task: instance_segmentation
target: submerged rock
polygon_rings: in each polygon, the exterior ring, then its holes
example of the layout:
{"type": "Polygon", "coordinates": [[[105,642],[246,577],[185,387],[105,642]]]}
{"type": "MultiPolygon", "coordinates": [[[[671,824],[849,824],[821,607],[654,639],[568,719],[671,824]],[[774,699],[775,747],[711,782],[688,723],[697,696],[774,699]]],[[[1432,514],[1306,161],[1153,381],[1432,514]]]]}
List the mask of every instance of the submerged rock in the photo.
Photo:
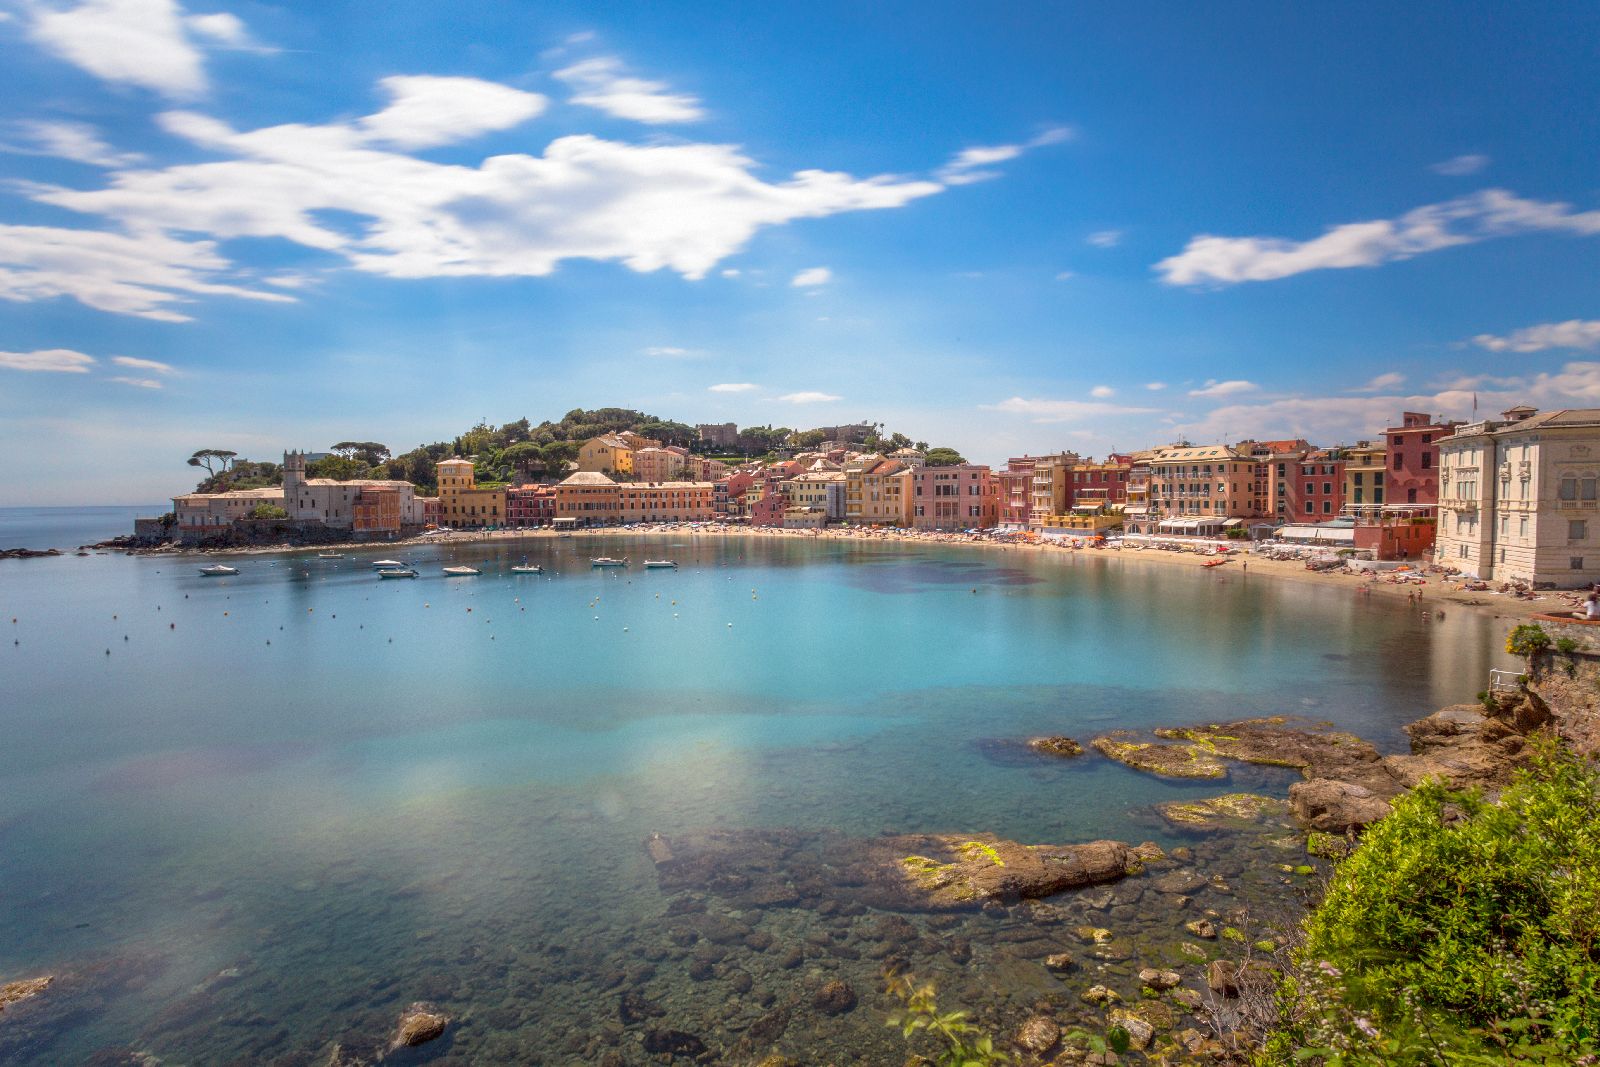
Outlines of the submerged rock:
{"type": "Polygon", "coordinates": [[[829,1015],[837,1015],[847,1013],[856,1007],[858,998],[854,990],[848,983],[838,980],[830,980],[819,989],[813,998],[813,1006],[823,1013],[829,1015]]]}
{"type": "Polygon", "coordinates": [[[1082,754],[1084,750],[1082,745],[1073,739],[1065,736],[1048,736],[1029,739],[1027,743],[1029,748],[1040,754],[1061,757],[1074,757],[1082,754]]]}
{"type": "Polygon", "coordinates": [[[1036,1015],[1023,1022],[1014,1039],[1015,1043],[1026,1051],[1038,1054],[1049,1053],[1060,1041],[1060,1027],[1052,1019],[1042,1015],[1036,1015]]]}
{"type": "Polygon", "coordinates": [[[1178,986],[1182,981],[1181,976],[1178,972],[1164,969],[1146,968],[1138,972],[1139,981],[1153,990],[1164,991],[1178,986]]]}
{"type": "Polygon", "coordinates": [[[1106,840],[1079,845],[1024,845],[985,834],[965,840],[956,835],[926,835],[919,838],[896,839],[923,846],[898,860],[907,888],[934,907],[955,907],[993,901],[1005,903],[1049,896],[1066,890],[1123,879],[1138,861],[1124,843],[1106,840]]]}
{"type": "Polygon", "coordinates": [[[0,1013],[10,1006],[35,997],[44,992],[54,981],[54,976],[42,976],[35,978],[10,982],[0,986],[0,1013]]]}
{"type": "Polygon", "coordinates": [[[1090,744],[1105,756],[1135,769],[1166,777],[1185,778],[1225,778],[1228,771],[1222,762],[1196,746],[1169,745],[1137,740],[1138,735],[1130,731],[1118,731],[1094,739],[1090,744]]]}
{"type": "Polygon", "coordinates": [[[394,1047],[414,1047],[436,1039],[443,1035],[450,1022],[450,1018],[429,1004],[418,1002],[408,1007],[400,1016],[394,1047]]]}
{"type": "Polygon", "coordinates": [[[698,1057],[706,1051],[706,1047],[702,1039],[695,1035],[684,1031],[665,1029],[651,1029],[644,1035],[643,1048],[647,1053],[677,1056],[698,1057]]]}
{"type": "Polygon", "coordinates": [[[1156,804],[1156,809],[1168,822],[1181,827],[1205,829],[1243,828],[1267,817],[1281,815],[1289,809],[1282,800],[1248,793],[1235,793],[1196,801],[1170,801],[1156,804]]]}

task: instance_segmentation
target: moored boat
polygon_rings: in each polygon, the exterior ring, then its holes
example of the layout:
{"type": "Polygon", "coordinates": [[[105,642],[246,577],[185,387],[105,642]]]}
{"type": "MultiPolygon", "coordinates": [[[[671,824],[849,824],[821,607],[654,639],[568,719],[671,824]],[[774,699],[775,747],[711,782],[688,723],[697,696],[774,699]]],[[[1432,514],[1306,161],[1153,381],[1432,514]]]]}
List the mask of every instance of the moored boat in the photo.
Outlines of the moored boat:
{"type": "Polygon", "coordinates": [[[415,569],[407,567],[390,567],[377,570],[377,576],[381,579],[414,579],[418,577],[418,573],[415,569]]]}
{"type": "Polygon", "coordinates": [[[609,557],[599,557],[590,559],[592,567],[624,567],[628,565],[628,561],[626,557],[620,559],[609,557]]]}
{"type": "Polygon", "coordinates": [[[372,562],[372,567],[377,570],[392,568],[403,568],[407,566],[403,561],[391,560],[380,560],[372,562]]]}
{"type": "Polygon", "coordinates": [[[221,564],[215,564],[200,568],[199,573],[204,576],[224,576],[235,575],[239,573],[236,568],[221,564]]]}
{"type": "Polygon", "coordinates": [[[336,552],[321,552],[323,553],[318,553],[317,558],[330,560],[343,558],[343,554],[336,552]]]}
{"type": "Polygon", "coordinates": [[[667,560],[647,560],[643,561],[643,566],[648,569],[677,569],[678,565],[675,561],[667,560]]]}
{"type": "Polygon", "coordinates": [[[480,570],[473,567],[461,565],[443,567],[441,572],[447,576],[457,577],[460,576],[476,576],[481,574],[480,570]]]}
{"type": "Polygon", "coordinates": [[[542,574],[542,565],[532,564],[519,564],[511,567],[510,569],[512,573],[521,574],[542,574]]]}

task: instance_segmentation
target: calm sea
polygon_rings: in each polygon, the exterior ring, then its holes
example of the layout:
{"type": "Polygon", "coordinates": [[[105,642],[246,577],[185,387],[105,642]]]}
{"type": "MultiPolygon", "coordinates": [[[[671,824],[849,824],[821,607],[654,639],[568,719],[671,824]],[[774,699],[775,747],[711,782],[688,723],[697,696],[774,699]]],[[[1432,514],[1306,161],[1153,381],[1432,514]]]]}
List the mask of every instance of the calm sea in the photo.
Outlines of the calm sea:
{"type": "MultiPolygon", "coordinates": [[[[734,939],[679,934],[642,843],[647,834],[767,828],[869,835],[913,831],[990,832],[1033,843],[1106,837],[1179,843],[1149,811],[1155,801],[1249,787],[1283,795],[1291,778],[1272,770],[1240,771],[1232,783],[1163,783],[1090,754],[1070,763],[1023,757],[1010,742],[1046,731],[1087,739],[1104,730],[1285,712],[1330,721],[1398,750],[1403,722],[1473,695],[1500,660],[1501,622],[1461,610],[1438,616],[1328,587],[1098,558],[799,540],[575,539],[368,552],[328,562],[307,554],[239,557],[237,578],[201,578],[195,560],[107,555],[0,563],[0,979],[49,972],[63,976],[33,1013],[7,1012],[0,1062],[43,1065],[149,1053],[168,1063],[328,1063],[333,1045],[381,1041],[406,1003],[430,1000],[459,1020],[448,1038],[394,1061],[646,1064],[646,1029],[691,1032],[710,1049],[814,1055],[825,1044],[834,1063],[900,1062],[872,979],[882,964],[871,916],[787,906],[722,913],[716,897],[689,899],[735,929],[734,939]],[[844,1017],[819,1015],[811,991],[836,975],[862,991],[862,1005],[844,1017]],[[417,581],[378,581],[369,561],[394,552],[419,564],[417,581]],[[482,578],[446,579],[438,570],[451,561],[482,565],[482,578]],[[591,570],[589,555],[632,555],[627,571],[591,570]],[[523,557],[546,564],[545,578],[507,573],[523,557]],[[639,569],[645,556],[680,560],[677,572],[639,569]],[[650,1005],[629,1016],[623,991],[650,1005]]],[[[1076,990],[987,947],[998,919],[973,916],[971,958],[910,956],[922,970],[943,966],[949,995],[1027,1005],[1047,995],[1076,1005],[1076,990]]],[[[916,926],[924,948],[953,929],[916,926]]]]}
{"type": "Polygon", "coordinates": [[[132,534],[135,517],[154,517],[172,509],[170,503],[131,506],[61,507],[0,507],[0,549],[16,548],[72,550],[81,545],[101,542],[115,536],[132,534]]]}

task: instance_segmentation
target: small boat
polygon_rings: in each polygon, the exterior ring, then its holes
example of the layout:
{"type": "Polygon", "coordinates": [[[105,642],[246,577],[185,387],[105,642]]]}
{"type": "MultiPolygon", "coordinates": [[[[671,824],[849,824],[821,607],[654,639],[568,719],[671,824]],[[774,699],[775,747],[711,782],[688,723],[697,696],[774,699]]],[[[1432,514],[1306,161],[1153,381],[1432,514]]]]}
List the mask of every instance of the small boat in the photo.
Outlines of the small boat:
{"type": "Polygon", "coordinates": [[[239,573],[236,568],[220,564],[215,564],[200,568],[199,573],[204,576],[224,576],[235,575],[239,573]]]}
{"type": "Polygon", "coordinates": [[[677,569],[678,565],[675,561],[667,560],[645,560],[642,565],[648,569],[677,569]]]}
{"type": "Polygon", "coordinates": [[[1231,562],[1230,559],[1222,558],[1220,559],[1214,559],[1203,563],[1202,566],[1206,568],[1216,567],[1231,562]]]}
{"type": "Polygon", "coordinates": [[[323,553],[318,553],[317,558],[322,559],[343,559],[343,553],[333,552],[321,552],[323,553]]]}
{"type": "Polygon", "coordinates": [[[442,573],[447,576],[455,577],[466,576],[477,576],[481,574],[480,570],[473,567],[461,565],[455,566],[447,566],[442,569],[442,573]]]}
{"type": "Polygon", "coordinates": [[[372,567],[377,570],[393,568],[403,568],[407,565],[404,562],[395,560],[380,560],[372,563],[372,567]]]}
{"type": "Polygon", "coordinates": [[[418,577],[418,573],[415,569],[407,567],[391,567],[377,570],[377,576],[381,579],[414,579],[418,577]]]}
{"type": "Polygon", "coordinates": [[[628,565],[628,561],[626,557],[620,559],[608,557],[591,558],[591,565],[594,567],[624,567],[628,565]]]}
{"type": "Polygon", "coordinates": [[[521,564],[510,567],[511,573],[524,574],[542,574],[542,565],[532,564],[521,564]]]}

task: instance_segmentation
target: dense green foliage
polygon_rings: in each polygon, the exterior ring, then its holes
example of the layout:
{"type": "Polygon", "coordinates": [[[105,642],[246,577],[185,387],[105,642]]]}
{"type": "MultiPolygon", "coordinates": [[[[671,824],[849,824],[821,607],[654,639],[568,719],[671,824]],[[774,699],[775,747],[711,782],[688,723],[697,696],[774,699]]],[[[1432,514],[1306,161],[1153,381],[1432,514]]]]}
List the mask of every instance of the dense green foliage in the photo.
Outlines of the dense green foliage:
{"type": "Polygon", "coordinates": [[[1530,623],[1517,625],[1508,633],[1506,647],[1508,653],[1526,657],[1535,655],[1547,649],[1551,643],[1551,638],[1539,625],[1530,623]]]}
{"type": "Polygon", "coordinates": [[[263,502],[255,506],[250,513],[250,518],[260,520],[284,520],[289,517],[287,510],[278,505],[263,502]]]}
{"type": "Polygon", "coordinates": [[[1284,1028],[1267,1043],[1262,1059],[1270,1064],[1315,1059],[1331,1064],[1582,1063],[1600,1048],[1600,776],[1591,764],[1549,743],[1496,804],[1428,782],[1402,797],[1334,873],[1324,900],[1307,919],[1297,972],[1286,977],[1280,992],[1284,1028]]]}
{"type": "Polygon", "coordinates": [[[966,462],[960,453],[953,449],[941,447],[936,447],[926,451],[925,458],[926,466],[944,466],[959,465],[966,462]]]}
{"type": "MultiPolygon", "coordinates": [[[[431,494],[437,487],[437,461],[456,456],[471,458],[479,484],[516,484],[541,478],[562,478],[584,442],[601,435],[629,430],[667,445],[695,448],[698,435],[693,427],[632,409],[610,407],[588,410],[574,408],[557,421],[545,421],[533,426],[526,417],[498,426],[482,422],[451,440],[422,445],[396,456],[381,442],[345,440],[330,447],[330,455],[307,466],[307,476],[347,480],[369,478],[407,480],[431,494]]],[[[237,459],[234,452],[202,448],[188,460],[190,465],[206,468],[208,476],[195,491],[206,492],[281,485],[281,468],[276,464],[237,459]]],[[[741,427],[735,455],[764,456],[785,448],[811,448],[827,438],[823,429],[802,430],[768,425],[741,427]]],[[[870,451],[887,452],[912,445],[911,439],[900,433],[885,434],[875,425],[862,447],[870,451]]],[[[954,450],[934,448],[933,453],[949,453],[944,462],[963,462],[954,450]]],[[[925,441],[915,446],[926,451],[925,441]]]]}

